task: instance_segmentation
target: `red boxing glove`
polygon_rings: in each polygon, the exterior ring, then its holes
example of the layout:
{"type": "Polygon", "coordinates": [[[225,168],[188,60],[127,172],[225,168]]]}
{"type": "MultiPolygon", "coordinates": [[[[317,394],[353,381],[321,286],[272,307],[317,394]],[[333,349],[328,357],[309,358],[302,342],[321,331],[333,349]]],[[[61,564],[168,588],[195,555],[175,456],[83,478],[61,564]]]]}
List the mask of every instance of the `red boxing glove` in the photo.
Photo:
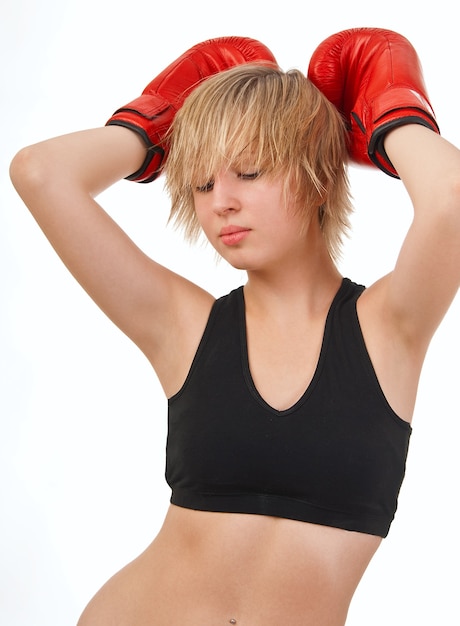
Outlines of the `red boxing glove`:
{"type": "Polygon", "coordinates": [[[360,164],[375,165],[389,175],[399,178],[385,151],[383,143],[386,133],[393,128],[410,123],[419,123],[439,133],[433,110],[427,96],[420,61],[413,47],[407,39],[393,31],[376,28],[356,28],[337,33],[323,41],[314,52],[309,65],[308,77],[339,110],[345,119],[349,132],[349,153],[352,160],[360,164]]]}
{"type": "Polygon", "coordinates": [[[191,91],[204,79],[234,66],[250,63],[263,63],[277,66],[276,60],[268,48],[256,40],[239,37],[224,37],[209,40],[195,45],[159,74],[144,90],[141,96],[115,112],[105,125],[120,125],[139,133],[148,147],[146,159],[139,170],[127,177],[128,180],[147,183],[158,177],[167,157],[168,149],[165,137],[173,121],[175,114],[191,91]]]}

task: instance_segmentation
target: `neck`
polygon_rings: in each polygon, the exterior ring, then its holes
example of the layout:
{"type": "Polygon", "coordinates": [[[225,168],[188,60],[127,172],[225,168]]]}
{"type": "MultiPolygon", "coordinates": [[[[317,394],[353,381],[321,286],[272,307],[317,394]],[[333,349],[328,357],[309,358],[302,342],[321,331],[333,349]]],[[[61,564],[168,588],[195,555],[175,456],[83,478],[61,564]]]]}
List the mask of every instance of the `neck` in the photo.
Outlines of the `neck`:
{"type": "Polygon", "coordinates": [[[273,268],[261,270],[248,271],[248,279],[244,289],[246,302],[251,306],[263,309],[269,307],[273,310],[296,310],[299,305],[302,310],[308,309],[313,313],[328,304],[339,288],[342,278],[336,266],[328,253],[322,237],[315,242],[310,241],[301,253],[297,255],[291,255],[289,259],[273,268]]]}

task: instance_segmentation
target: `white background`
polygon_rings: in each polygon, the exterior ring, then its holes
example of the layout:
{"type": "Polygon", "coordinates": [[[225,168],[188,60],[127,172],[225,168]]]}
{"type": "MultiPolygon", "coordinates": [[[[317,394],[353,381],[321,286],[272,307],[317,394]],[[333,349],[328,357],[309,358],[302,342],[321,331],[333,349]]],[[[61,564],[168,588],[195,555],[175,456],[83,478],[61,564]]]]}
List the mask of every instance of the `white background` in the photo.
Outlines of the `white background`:
{"type": "MultiPolygon", "coordinates": [[[[440,0],[431,7],[399,0],[304,3],[294,0],[278,3],[238,0],[223,5],[209,0],[181,0],[171,3],[70,0],[59,3],[54,0],[3,0],[0,27],[0,285],[0,625],[5,626],[73,626],[88,599],[113,573],[146,547],[159,529],[170,495],[163,478],[167,406],[146,359],[100,312],[68,274],[13,190],[8,177],[8,163],[20,147],[48,137],[104,124],[114,109],[136,97],[151,78],[190,46],[205,39],[225,35],[251,36],[268,44],[283,68],[306,69],[313,50],[330,33],[356,26],[379,26],[399,31],[412,41],[422,61],[426,82],[444,136],[460,146],[458,66],[458,20],[451,0],[440,0]]],[[[459,551],[458,527],[459,365],[459,296],[434,339],[422,377],[407,472],[395,524],[364,577],[351,605],[349,626],[428,624],[458,625],[459,551]]],[[[202,247],[189,248],[166,224],[169,206],[160,181],[148,186],[121,181],[99,200],[146,252],[220,296],[245,280],[243,275],[215,262],[212,252],[202,247]]],[[[353,238],[347,245],[341,273],[367,285],[391,268],[412,214],[401,183],[371,169],[350,170],[356,207],[353,238]]]]}

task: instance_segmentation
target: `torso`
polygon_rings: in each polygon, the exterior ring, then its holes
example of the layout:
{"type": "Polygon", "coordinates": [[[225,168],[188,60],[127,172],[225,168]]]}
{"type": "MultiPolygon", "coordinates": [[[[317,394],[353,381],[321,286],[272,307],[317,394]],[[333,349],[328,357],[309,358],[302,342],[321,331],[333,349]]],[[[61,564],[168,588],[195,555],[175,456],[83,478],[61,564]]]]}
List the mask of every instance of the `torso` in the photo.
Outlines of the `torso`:
{"type": "MultiPolygon", "coordinates": [[[[304,522],[261,515],[220,513],[191,510],[171,505],[162,528],[155,540],[140,556],[109,580],[88,605],[77,626],[229,626],[265,626],[283,624],[291,626],[344,626],[353,594],[368,564],[381,542],[378,536],[304,522]]],[[[289,404],[296,400],[302,387],[313,375],[316,364],[314,358],[299,378],[299,388],[293,396],[267,398],[273,406],[278,401],[289,404]]],[[[274,390],[267,382],[260,367],[260,392],[274,390]]],[[[317,355],[321,342],[322,329],[320,324],[314,345],[317,355]]],[[[366,337],[366,323],[360,318],[366,337]]],[[[258,380],[257,372],[253,371],[254,381],[258,380]]],[[[254,358],[254,371],[258,367],[254,358]]]]}
{"type": "Polygon", "coordinates": [[[358,583],[381,540],[374,536],[272,517],[191,511],[172,505],[160,533],[146,551],[109,581],[89,604],[78,626],[226,626],[236,620],[237,626],[263,626],[285,624],[292,626],[343,626],[351,599],[358,583]]]}

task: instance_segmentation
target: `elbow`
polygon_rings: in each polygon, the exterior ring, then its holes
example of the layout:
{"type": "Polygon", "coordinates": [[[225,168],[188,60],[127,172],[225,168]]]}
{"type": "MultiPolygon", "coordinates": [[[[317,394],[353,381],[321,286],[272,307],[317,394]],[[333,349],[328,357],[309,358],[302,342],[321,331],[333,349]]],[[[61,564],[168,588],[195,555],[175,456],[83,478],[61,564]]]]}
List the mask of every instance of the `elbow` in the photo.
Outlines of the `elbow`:
{"type": "Polygon", "coordinates": [[[444,210],[443,214],[449,226],[452,230],[452,235],[457,237],[458,244],[460,249],[460,170],[459,173],[450,181],[445,185],[444,206],[444,210]]]}
{"type": "Polygon", "coordinates": [[[45,169],[42,165],[43,161],[40,157],[38,149],[34,146],[30,146],[21,149],[14,157],[11,162],[9,170],[10,179],[14,187],[21,197],[27,194],[28,190],[32,190],[41,187],[45,181],[46,174],[45,169]]]}
{"type": "Polygon", "coordinates": [[[54,169],[52,159],[48,159],[40,144],[36,144],[21,149],[13,158],[10,164],[9,173],[11,181],[16,191],[27,207],[32,214],[37,217],[36,213],[40,210],[40,206],[45,205],[49,199],[51,192],[56,186],[57,175],[54,169]]]}
{"type": "Polygon", "coordinates": [[[9,171],[10,180],[17,191],[19,192],[24,175],[27,170],[25,166],[27,158],[26,154],[27,150],[26,148],[21,150],[15,155],[10,164],[9,171]]]}
{"type": "Polygon", "coordinates": [[[442,228],[443,233],[450,238],[460,238],[460,168],[454,168],[452,167],[438,176],[437,183],[433,188],[426,190],[418,205],[421,209],[421,213],[431,226],[435,228],[442,228]]]}
{"type": "Polygon", "coordinates": [[[457,290],[460,285],[460,171],[459,175],[446,182],[444,188],[440,206],[440,212],[438,218],[438,227],[442,223],[443,243],[444,251],[451,250],[449,257],[451,267],[450,271],[457,275],[457,290]]]}

